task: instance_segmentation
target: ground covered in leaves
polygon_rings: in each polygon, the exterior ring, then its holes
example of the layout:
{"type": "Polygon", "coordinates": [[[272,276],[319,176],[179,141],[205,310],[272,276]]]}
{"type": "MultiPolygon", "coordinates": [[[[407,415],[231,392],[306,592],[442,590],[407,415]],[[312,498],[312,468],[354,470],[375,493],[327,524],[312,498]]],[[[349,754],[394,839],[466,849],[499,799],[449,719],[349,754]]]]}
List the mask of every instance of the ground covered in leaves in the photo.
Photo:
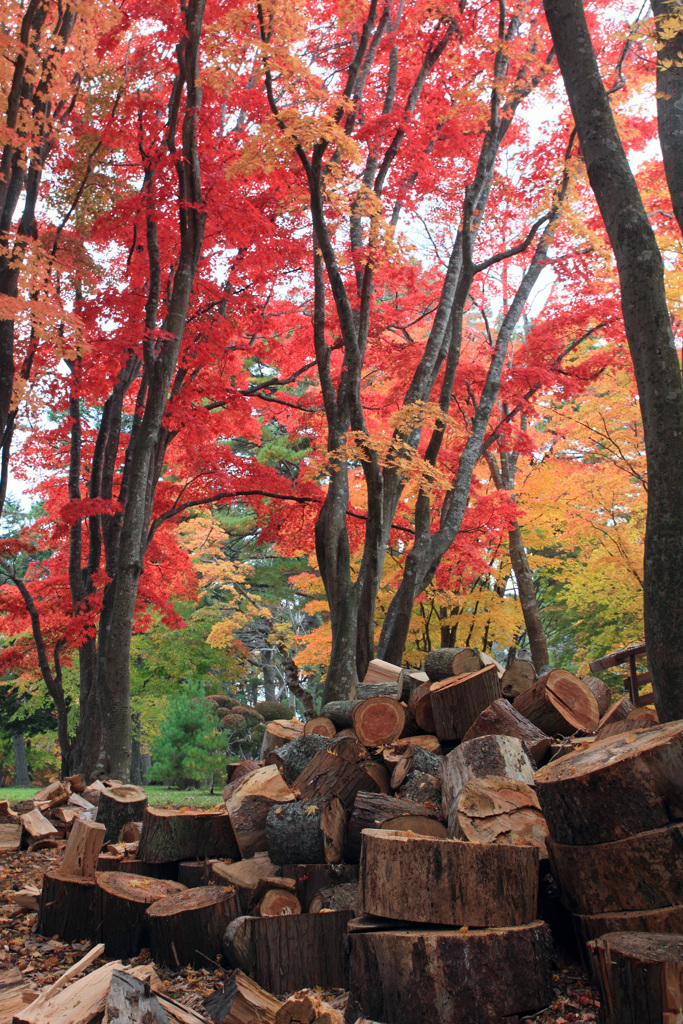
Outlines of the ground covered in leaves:
{"type": "MultiPolygon", "coordinates": [[[[62,856],[62,851],[3,853],[0,859],[0,971],[13,966],[18,968],[32,987],[38,990],[56,981],[64,971],[82,957],[93,944],[87,941],[68,943],[38,935],[36,931],[37,914],[18,907],[7,900],[4,893],[31,885],[41,888],[43,874],[47,869],[56,867],[62,856]]],[[[597,993],[578,964],[558,965],[553,977],[554,999],[548,1008],[522,1020],[542,1024],[596,1024],[598,1017],[597,993]]],[[[223,985],[225,973],[218,963],[202,969],[184,968],[178,971],[156,967],[168,996],[202,1013],[204,1000],[223,985]]],[[[150,962],[147,950],[131,964],[150,962]]],[[[340,1009],[343,1002],[337,993],[333,1001],[340,1009]]],[[[93,970],[102,964],[101,959],[89,969],[93,970]]]]}

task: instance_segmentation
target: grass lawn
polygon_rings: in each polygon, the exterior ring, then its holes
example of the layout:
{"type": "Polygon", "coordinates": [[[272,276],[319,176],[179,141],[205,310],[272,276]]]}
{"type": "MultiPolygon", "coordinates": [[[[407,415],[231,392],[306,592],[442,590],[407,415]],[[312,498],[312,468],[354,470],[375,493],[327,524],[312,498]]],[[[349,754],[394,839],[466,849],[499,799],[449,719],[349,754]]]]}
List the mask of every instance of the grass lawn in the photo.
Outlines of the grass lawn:
{"type": "MultiPolygon", "coordinates": [[[[144,787],[148,795],[150,805],[155,806],[190,807],[207,808],[221,804],[221,786],[212,795],[206,790],[179,790],[166,788],[162,786],[151,785],[144,787]]],[[[23,801],[30,800],[41,787],[32,787],[26,788],[13,787],[9,788],[0,788],[0,800],[8,800],[11,805],[23,801]]]]}

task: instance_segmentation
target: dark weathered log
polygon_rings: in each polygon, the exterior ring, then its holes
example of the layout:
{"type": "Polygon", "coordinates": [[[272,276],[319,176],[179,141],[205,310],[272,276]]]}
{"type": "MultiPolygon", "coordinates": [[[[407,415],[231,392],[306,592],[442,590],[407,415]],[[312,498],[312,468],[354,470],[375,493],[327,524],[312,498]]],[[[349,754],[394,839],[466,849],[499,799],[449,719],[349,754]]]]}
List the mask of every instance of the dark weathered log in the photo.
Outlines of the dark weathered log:
{"type": "Polygon", "coordinates": [[[519,846],[524,845],[536,847],[539,856],[544,859],[547,855],[548,829],[535,793],[527,784],[515,779],[487,776],[482,778],[470,779],[465,785],[457,801],[452,805],[448,821],[448,833],[451,838],[465,839],[473,843],[490,843],[519,846]]]}
{"type": "Polygon", "coordinates": [[[149,930],[151,955],[155,962],[175,967],[187,964],[197,967],[205,967],[214,964],[221,949],[222,936],[229,922],[235,918],[239,912],[235,889],[216,886],[204,886],[168,896],[153,903],[146,911],[149,930]]]}
{"type": "Polygon", "coordinates": [[[267,755],[265,764],[276,764],[286,783],[291,786],[316,754],[322,750],[329,750],[332,745],[332,739],[326,735],[312,734],[307,736],[305,735],[288,743],[267,755]]]}
{"type": "Polygon", "coordinates": [[[406,750],[394,767],[391,777],[391,787],[396,790],[400,788],[408,779],[411,774],[416,772],[428,774],[440,780],[443,762],[443,758],[420,747],[412,746],[406,750]]]}
{"type": "Polygon", "coordinates": [[[656,935],[632,932],[626,933],[610,933],[588,943],[589,956],[601,993],[601,1024],[673,1024],[683,1018],[683,935],[656,935]]]}
{"type": "Polygon", "coordinates": [[[242,917],[232,922],[225,931],[223,942],[223,952],[228,964],[241,969],[267,990],[276,994],[312,987],[331,988],[345,988],[346,980],[344,948],[347,924],[353,913],[349,911],[293,915],[266,918],[242,917]]]}
{"type": "Polygon", "coordinates": [[[533,760],[536,766],[540,766],[551,744],[551,739],[526,718],[505,698],[499,698],[483,711],[468,730],[463,738],[463,742],[486,735],[501,735],[513,737],[519,740],[525,750],[533,760]]]}
{"type": "Polygon", "coordinates": [[[392,696],[377,696],[361,701],[353,710],[353,728],[361,743],[368,747],[382,746],[393,742],[401,736],[406,726],[406,712],[402,705],[392,696]]]}
{"type": "Polygon", "coordinates": [[[482,736],[464,742],[448,754],[443,760],[441,776],[442,782],[442,810],[444,818],[447,818],[453,805],[458,799],[465,785],[470,779],[488,776],[502,776],[522,781],[529,785],[534,785],[534,768],[519,740],[509,736],[495,734],[482,736]]]}
{"type": "Polygon", "coordinates": [[[336,735],[337,729],[331,719],[323,716],[318,716],[307,721],[304,726],[304,736],[315,735],[323,735],[332,738],[336,735]]]}
{"type": "Polygon", "coordinates": [[[386,794],[391,794],[390,775],[388,769],[384,764],[378,761],[369,759],[365,759],[359,763],[359,767],[373,780],[377,787],[377,791],[386,794]]]}
{"type": "Polygon", "coordinates": [[[220,861],[212,861],[209,866],[209,883],[236,889],[240,914],[247,914],[254,902],[256,892],[264,879],[271,879],[281,874],[281,868],[271,862],[266,852],[259,852],[252,857],[235,863],[220,861]]]}
{"type": "Polygon", "coordinates": [[[269,811],[277,804],[293,801],[296,795],[284,781],[276,765],[268,765],[240,780],[226,801],[226,806],[242,858],[251,857],[254,853],[266,850],[267,846],[266,833],[266,822],[269,811]]]}
{"type": "Polygon", "coordinates": [[[106,829],[105,842],[115,842],[124,824],[128,822],[142,820],[148,801],[147,793],[140,787],[129,785],[123,785],[115,788],[107,789],[101,792],[97,812],[97,822],[104,824],[106,829]]]}
{"type": "Polygon", "coordinates": [[[103,823],[98,823],[77,819],[73,824],[59,869],[62,875],[78,876],[89,878],[94,878],[105,835],[105,827],[103,823]]]}
{"type": "Polygon", "coordinates": [[[601,718],[607,712],[612,702],[612,693],[609,687],[603,681],[596,677],[591,675],[582,676],[582,681],[586,684],[593,693],[598,704],[598,711],[601,718]]]}
{"type": "Polygon", "coordinates": [[[674,722],[641,731],[596,741],[588,747],[550,763],[536,773],[536,788],[553,840],[571,845],[588,845],[612,841],[659,828],[671,822],[683,820],[683,722],[674,722]]]}
{"type": "Polygon", "coordinates": [[[536,681],[533,686],[514,699],[514,707],[547,735],[557,734],[568,735],[574,731],[593,732],[598,728],[599,717],[597,700],[589,688],[580,678],[562,669],[553,669],[536,681]]]}
{"type": "Polygon", "coordinates": [[[353,912],[354,916],[359,913],[359,887],[358,882],[348,882],[348,883],[332,886],[318,891],[311,900],[309,908],[309,913],[318,913],[331,910],[335,911],[346,910],[353,912]]]}
{"type": "Polygon", "coordinates": [[[490,666],[468,674],[451,677],[432,683],[430,690],[436,736],[441,740],[450,740],[461,741],[470,727],[482,711],[501,696],[500,680],[495,666],[490,666]]]}
{"type": "Polygon", "coordinates": [[[535,850],[529,847],[487,845],[434,839],[390,831],[368,829],[363,832],[360,865],[360,913],[398,920],[457,927],[505,927],[530,923],[536,916],[538,862],[535,850]]]}
{"type": "Polygon", "coordinates": [[[294,880],[296,893],[300,901],[304,912],[309,912],[312,899],[322,889],[326,890],[338,886],[358,882],[358,864],[289,864],[282,867],[283,876],[294,880]]]}
{"type": "Polygon", "coordinates": [[[149,985],[126,971],[114,970],[106,1002],[105,1020],[119,1024],[169,1024],[169,1017],[156,996],[151,993],[149,985]]]}
{"type": "Polygon", "coordinates": [[[432,1024],[500,1024],[519,1015],[532,1014],[548,1004],[552,996],[551,973],[551,940],[548,928],[540,922],[513,928],[453,931],[438,929],[408,929],[356,932],[350,935],[350,1003],[370,1020],[404,1024],[428,1021],[432,1024]]]}
{"type": "Polygon", "coordinates": [[[301,800],[318,804],[323,807],[334,797],[339,798],[345,807],[349,808],[353,805],[356,795],[360,790],[373,792],[379,790],[377,784],[360,766],[326,751],[320,751],[311,760],[292,785],[301,800]]]}
{"type": "Polygon", "coordinates": [[[329,702],[321,708],[321,715],[330,719],[339,730],[353,728],[353,710],[360,701],[354,700],[329,702]]]}
{"type": "Polygon", "coordinates": [[[442,791],[440,779],[425,772],[412,772],[395,793],[398,797],[416,802],[425,806],[440,809],[442,804],[442,791]]]}
{"type": "Polygon", "coordinates": [[[344,861],[357,862],[360,855],[362,830],[366,828],[381,829],[390,818],[393,822],[402,815],[418,816],[440,820],[439,809],[430,808],[415,802],[385,795],[359,792],[348,820],[346,840],[344,851],[344,861]]]}
{"type": "Polygon", "coordinates": [[[99,854],[96,864],[96,872],[102,872],[117,871],[123,859],[123,853],[105,852],[99,854]]]}
{"type": "Polygon", "coordinates": [[[178,882],[189,888],[193,888],[208,884],[209,874],[209,866],[206,860],[197,859],[193,860],[183,861],[178,864],[178,882]]]}
{"type": "Polygon", "coordinates": [[[433,734],[435,731],[435,724],[433,714],[431,698],[431,682],[426,683],[422,683],[411,692],[408,703],[408,710],[414,721],[417,729],[421,730],[425,734],[433,734]]]}
{"type": "Polygon", "coordinates": [[[240,856],[230,819],[224,811],[208,810],[186,810],[153,808],[147,807],[144,812],[142,831],[138,851],[138,857],[148,863],[156,864],[215,857],[234,858],[240,856]]]}
{"type": "Polygon", "coordinates": [[[268,814],[266,826],[267,845],[270,858],[274,864],[305,863],[338,863],[341,859],[343,850],[347,815],[342,801],[336,796],[324,802],[312,802],[303,800],[274,806],[268,814]]]}
{"type": "Polygon", "coordinates": [[[99,919],[101,923],[100,938],[105,944],[107,957],[128,958],[137,956],[142,948],[150,944],[145,910],[153,903],[162,898],[185,890],[185,886],[176,882],[114,871],[100,873],[97,878],[99,909],[99,919]]]}
{"type": "Polygon", "coordinates": [[[172,862],[157,864],[150,864],[137,858],[125,857],[119,861],[116,870],[152,877],[177,881],[178,866],[178,862],[172,862]]]}
{"type": "Polygon", "coordinates": [[[483,667],[479,652],[470,648],[440,648],[430,652],[426,655],[424,668],[428,678],[432,682],[459,675],[475,672],[483,667]]]}
{"type": "MultiPolygon", "coordinates": [[[[628,931],[677,934],[683,934],[683,905],[664,907],[656,910],[574,916],[574,925],[581,948],[590,940],[614,931],[624,932],[628,931]]],[[[585,955],[585,948],[581,950],[585,955]]]]}
{"type": "Polygon", "coordinates": [[[97,941],[99,929],[98,906],[98,892],[95,878],[65,876],[55,870],[49,870],[44,873],[37,927],[38,933],[49,938],[56,935],[66,942],[86,940],[97,941]]]}
{"type": "Polygon", "coordinates": [[[304,723],[295,719],[281,719],[267,722],[260,751],[260,758],[264,759],[268,753],[294,739],[304,735],[304,723]]]}
{"type": "Polygon", "coordinates": [[[536,680],[536,672],[529,652],[524,654],[518,653],[511,663],[506,669],[501,680],[501,688],[503,696],[512,700],[530,688],[536,680]]]}
{"type": "Polygon", "coordinates": [[[431,682],[426,672],[418,671],[411,671],[404,669],[402,674],[397,683],[397,690],[396,695],[397,699],[403,702],[408,702],[411,694],[417,687],[427,682],[431,682]]]}

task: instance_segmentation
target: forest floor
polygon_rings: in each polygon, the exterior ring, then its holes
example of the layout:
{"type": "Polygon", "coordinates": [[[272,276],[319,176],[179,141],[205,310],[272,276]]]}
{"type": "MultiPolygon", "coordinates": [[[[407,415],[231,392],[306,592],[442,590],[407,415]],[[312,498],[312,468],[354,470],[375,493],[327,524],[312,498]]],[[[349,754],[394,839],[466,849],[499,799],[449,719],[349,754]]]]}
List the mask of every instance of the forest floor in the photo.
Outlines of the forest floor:
{"type": "MultiPolygon", "coordinates": [[[[0,971],[10,967],[18,968],[31,986],[38,990],[54,982],[91,947],[90,941],[65,943],[53,938],[45,938],[36,933],[37,914],[23,910],[6,900],[5,893],[31,884],[41,889],[43,872],[56,867],[63,851],[22,852],[4,853],[0,861],[0,971]]],[[[596,1024],[598,1009],[597,993],[579,964],[558,964],[553,976],[554,998],[549,1008],[519,1020],[544,1024],[596,1024]]],[[[156,968],[164,984],[166,995],[202,1013],[205,999],[222,985],[226,972],[217,964],[215,968],[170,970],[166,968],[156,968]]],[[[344,998],[340,992],[323,995],[333,1001],[339,1008],[343,1008],[344,998]]],[[[130,962],[134,964],[149,962],[149,951],[143,951],[142,955],[130,962]]],[[[90,970],[102,965],[100,959],[90,970]]]]}

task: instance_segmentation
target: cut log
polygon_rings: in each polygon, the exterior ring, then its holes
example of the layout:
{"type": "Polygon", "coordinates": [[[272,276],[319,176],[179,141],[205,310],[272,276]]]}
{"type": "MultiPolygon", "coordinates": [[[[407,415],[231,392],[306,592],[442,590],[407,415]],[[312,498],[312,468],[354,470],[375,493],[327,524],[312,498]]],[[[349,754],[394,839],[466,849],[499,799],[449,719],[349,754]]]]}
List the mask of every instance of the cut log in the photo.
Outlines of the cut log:
{"type": "Polygon", "coordinates": [[[0,971],[0,1024],[11,1024],[14,1015],[24,1008],[25,1002],[23,997],[28,988],[25,978],[17,968],[12,967],[0,971]]]}
{"type": "Polygon", "coordinates": [[[603,681],[596,677],[591,675],[582,676],[582,681],[586,684],[596,697],[600,718],[606,713],[612,702],[612,693],[609,687],[603,681]]]}
{"type": "Polygon", "coordinates": [[[304,723],[295,719],[288,720],[274,720],[267,723],[265,729],[260,752],[260,758],[264,759],[267,754],[288,742],[303,735],[304,731],[304,723]]]}
{"type": "Polygon", "coordinates": [[[97,813],[97,807],[86,800],[79,794],[72,794],[69,799],[67,806],[72,807],[78,810],[81,820],[88,820],[95,821],[97,813]]]}
{"type": "Polygon", "coordinates": [[[317,1024],[343,1024],[343,1014],[324,1001],[315,993],[309,990],[304,990],[290,997],[279,1009],[275,1019],[275,1024],[317,1024]]]}
{"type": "Polygon", "coordinates": [[[346,809],[351,807],[359,790],[368,791],[377,791],[378,785],[363,771],[360,766],[326,751],[319,751],[294,782],[293,787],[303,801],[315,803],[323,808],[333,797],[339,798],[346,809]]]}
{"type": "Polygon", "coordinates": [[[363,684],[380,684],[385,682],[394,683],[394,695],[399,680],[404,670],[398,665],[379,659],[374,659],[370,661],[363,680],[363,684]]]}
{"type": "MultiPolygon", "coordinates": [[[[441,821],[434,818],[412,814],[406,814],[385,820],[383,827],[388,830],[414,834],[420,836],[425,836],[437,839],[444,839],[448,837],[447,829],[441,821]]],[[[425,809],[431,809],[430,805],[424,804],[425,809]]]]}
{"type": "Polygon", "coordinates": [[[424,668],[429,680],[433,682],[450,677],[471,673],[480,670],[483,665],[479,652],[471,648],[440,648],[430,652],[426,655],[424,668]]]}
{"type": "Polygon", "coordinates": [[[105,827],[103,823],[97,823],[78,819],[73,825],[59,869],[61,874],[79,877],[94,878],[101,850],[105,837],[105,827]]]}
{"type": "Polygon", "coordinates": [[[335,911],[346,910],[353,912],[355,917],[359,912],[359,887],[358,882],[348,882],[348,883],[332,886],[318,891],[313,897],[309,906],[309,913],[316,913],[331,910],[335,911]]]}
{"type": "Polygon", "coordinates": [[[215,1024],[275,1024],[275,1016],[283,1004],[241,971],[236,969],[227,979],[222,991],[214,993],[205,1003],[205,1009],[215,1024]]]}
{"type": "Polygon", "coordinates": [[[636,725],[649,724],[659,724],[659,719],[655,707],[641,706],[628,713],[626,721],[632,723],[635,728],[636,725]]]}
{"type": "Polygon", "coordinates": [[[266,833],[268,852],[272,863],[280,865],[295,863],[337,863],[341,860],[346,829],[346,812],[342,801],[336,796],[324,802],[299,801],[274,806],[267,816],[266,833]]]}
{"type": "Polygon", "coordinates": [[[608,934],[588,943],[589,956],[601,993],[601,1024],[675,1024],[683,1018],[683,936],[617,932],[608,934]]]}
{"type": "Polygon", "coordinates": [[[55,837],[59,832],[44,815],[37,808],[29,812],[25,813],[20,816],[21,823],[29,838],[29,842],[50,837],[55,837]]]}
{"type": "MultiPolygon", "coordinates": [[[[241,778],[262,766],[262,762],[251,760],[241,760],[227,765],[226,778],[228,784],[241,778]]],[[[225,794],[223,794],[223,799],[226,799],[225,794]]]]}
{"type": "Polygon", "coordinates": [[[20,824],[20,819],[19,814],[10,807],[9,801],[5,800],[0,800],[0,823],[5,824],[20,824]]]}
{"type": "Polygon", "coordinates": [[[142,818],[142,830],[139,844],[138,857],[148,863],[158,864],[205,858],[237,858],[239,853],[230,818],[223,810],[165,809],[147,807],[142,818]]]}
{"type": "Polygon", "coordinates": [[[382,751],[382,757],[383,761],[391,771],[402,757],[413,747],[418,747],[438,756],[442,756],[443,752],[440,744],[436,736],[425,734],[407,737],[403,737],[395,743],[387,746],[382,751]]]}
{"type": "Polygon", "coordinates": [[[536,673],[530,654],[523,655],[519,652],[506,669],[501,680],[501,688],[503,696],[512,700],[533,686],[536,679],[536,673]]]}
{"type": "Polygon", "coordinates": [[[15,851],[20,849],[22,838],[22,823],[0,823],[0,852],[5,851],[15,851]]]}
{"type": "Polygon", "coordinates": [[[261,852],[248,859],[233,864],[222,861],[215,861],[211,863],[209,870],[209,881],[215,884],[234,888],[237,894],[240,913],[244,914],[248,913],[254,901],[255,894],[260,884],[263,879],[271,879],[281,873],[280,867],[273,864],[266,852],[261,852]]]}
{"type": "Polygon", "coordinates": [[[96,780],[87,787],[82,794],[83,798],[91,804],[95,806],[99,805],[100,794],[108,788],[104,783],[99,780],[96,780]]]}
{"type": "Polygon", "coordinates": [[[403,921],[457,927],[504,927],[527,924],[535,919],[538,882],[538,862],[535,850],[522,846],[482,845],[412,836],[396,832],[368,829],[363,832],[360,866],[360,913],[403,921]]]}
{"type": "Polygon", "coordinates": [[[602,729],[608,725],[625,720],[630,712],[634,711],[634,706],[628,697],[624,696],[612,704],[603,715],[600,720],[597,733],[601,733],[602,729]]]}
{"type": "Polygon", "coordinates": [[[366,757],[367,753],[364,746],[360,742],[354,734],[348,735],[344,735],[338,734],[330,749],[336,755],[354,763],[366,757]]]}
{"type": "MultiPolygon", "coordinates": [[[[57,988],[58,983],[42,993],[14,1017],[14,1024],[87,1024],[101,1020],[104,1014],[114,972],[123,969],[122,961],[110,961],[93,972],[63,987],[57,988]]],[[[147,964],[126,968],[127,973],[145,982],[149,982],[156,976],[152,965],[147,964]]],[[[61,975],[60,982],[64,980],[65,975],[61,975]]],[[[73,966],[84,969],[77,964],[73,966]]]]}
{"type": "Polygon", "coordinates": [[[149,985],[126,972],[114,970],[106,1004],[105,1021],[118,1024],[169,1024],[169,1018],[158,999],[150,992],[149,985]]]}
{"type": "Polygon", "coordinates": [[[282,867],[283,875],[294,881],[296,893],[304,912],[310,912],[310,906],[314,896],[320,891],[347,884],[354,883],[357,888],[358,876],[358,865],[336,864],[332,865],[314,864],[290,864],[282,867]]]}
{"type": "Polygon", "coordinates": [[[124,824],[128,822],[142,820],[148,800],[145,790],[136,786],[126,785],[104,790],[100,795],[97,812],[97,822],[103,823],[106,829],[105,842],[111,842],[116,841],[124,824]]]}
{"type": "Polygon", "coordinates": [[[66,942],[84,940],[97,940],[99,928],[98,909],[98,893],[95,878],[65,876],[55,870],[49,870],[44,873],[37,927],[38,933],[50,938],[56,935],[66,942]]]}
{"type": "Polygon", "coordinates": [[[426,682],[431,682],[428,675],[424,672],[420,671],[410,671],[404,669],[402,674],[397,683],[397,687],[396,696],[399,701],[408,702],[411,694],[416,688],[426,682]]]}
{"type": "Polygon", "coordinates": [[[514,699],[515,708],[546,734],[552,735],[558,733],[566,736],[575,731],[594,732],[599,725],[599,717],[597,699],[589,688],[580,678],[562,669],[553,669],[535,682],[533,686],[514,699]]]}
{"type": "Polygon", "coordinates": [[[599,729],[597,734],[600,739],[616,736],[628,732],[639,731],[653,727],[657,723],[646,720],[642,720],[634,721],[628,719],[611,723],[609,722],[599,729]]]}
{"type": "Polygon", "coordinates": [[[570,845],[587,845],[609,842],[642,832],[650,831],[683,819],[683,722],[672,722],[645,730],[596,741],[587,748],[550,763],[536,773],[536,788],[553,840],[570,845]]]}
{"type": "Polygon", "coordinates": [[[267,990],[276,994],[312,987],[331,988],[344,988],[346,983],[344,950],[347,924],[353,915],[350,911],[289,915],[268,918],[242,917],[235,920],[226,929],[223,941],[223,952],[228,964],[241,969],[267,990]]]}
{"type": "Polygon", "coordinates": [[[81,812],[77,807],[60,806],[53,809],[50,813],[52,820],[60,825],[64,825],[68,826],[72,825],[75,820],[80,817],[81,812]]]}
{"type": "Polygon", "coordinates": [[[463,839],[473,843],[498,844],[518,846],[526,845],[535,847],[541,859],[547,857],[548,828],[539,805],[538,799],[532,788],[517,779],[489,776],[470,780],[465,785],[457,802],[453,804],[449,815],[448,826],[449,837],[463,839]]]}
{"type": "Polygon", "coordinates": [[[534,769],[519,740],[509,736],[496,734],[482,736],[463,743],[444,758],[441,772],[442,786],[442,805],[443,817],[447,819],[453,805],[458,799],[465,785],[470,779],[488,776],[501,776],[522,781],[528,785],[534,785],[534,769]]]}
{"type": "Polygon", "coordinates": [[[352,687],[349,694],[349,698],[364,701],[373,697],[389,697],[396,700],[397,687],[395,682],[387,682],[365,683],[357,682],[352,687]]]}
{"type": "Polygon", "coordinates": [[[336,735],[337,730],[335,725],[330,718],[322,716],[318,716],[307,721],[304,726],[304,736],[315,735],[320,735],[332,738],[336,735]]]}
{"type": "Polygon", "coordinates": [[[683,824],[676,824],[613,842],[586,846],[573,846],[550,842],[549,851],[554,873],[566,906],[579,915],[650,910],[683,903],[683,824]]]}
{"type": "Polygon", "coordinates": [[[137,956],[142,948],[149,945],[149,937],[145,911],[152,903],[173,893],[184,891],[185,886],[176,882],[116,871],[100,873],[97,878],[101,941],[105,943],[106,953],[109,957],[131,958],[137,956]]]}
{"type": "Polygon", "coordinates": [[[414,689],[410,695],[408,703],[408,711],[415,723],[416,728],[422,731],[423,734],[433,734],[435,731],[435,725],[432,708],[431,695],[431,681],[420,685],[414,689]]]}
{"type": "Polygon", "coordinates": [[[150,951],[154,961],[174,967],[185,965],[200,967],[214,964],[221,949],[221,940],[228,923],[236,917],[239,912],[236,890],[232,888],[217,886],[205,886],[170,895],[153,903],[146,911],[150,938],[150,951]]]}
{"type": "Polygon", "coordinates": [[[268,765],[240,780],[226,802],[227,809],[242,858],[251,857],[254,853],[267,850],[266,829],[266,822],[269,811],[276,804],[293,801],[296,795],[284,781],[276,765],[268,765]]]}
{"type": "Polygon", "coordinates": [[[178,882],[188,888],[194,888],[208,884],[209,867],[207,860],[197,859],[193,860],[183,861],[178,864],[178,882]]]}
{"type": "Polygon", "coordinates": [[[551,739],[526,718],[505,698],[499,698],[481,713],[463,737],[463,743],[475,738],[488,735],[501,735],[513,737],[520,741],[524,749],[533,760],[536,766],[540,766],[551,744],[551,739]]]}
{"type": "Polygon", "coordinates": [[[443,762],[443,758],[429,752],[420,747],[412,746],[406,750],[394,767],[391,777],[391,788],[397,790],[406,782],[412,773],[426,773],[440,780],[443,762]]]}
{"type": "Polygon", "coordinates": [[[683,934],[683,905],[660,908],[656,910],[588,915],[575,915],[573,919],[578,941],[585,955],[584,943],[613,931],[628,931],[677,934],[683,934]]]}
{"type": "Polygon", "coordinates": [[[500,1024],[519,1015],[532,1014],[547,1005],[552,998],[551,969],[551,941],[549,929],[541,921],[513,928],[465,931],[412,929],[354,932],[350,937],[350,1002],[372,1021],[389,1021],[393,1024],[414,1024],[427,1021],[431,1024],[500,1024]]]}
{"type": "Polygon", "coordinates": [[[271,888],[266,891],[254,909],[253,913],[262,917],[275,917],[284,915],[301,914],[302,910],[300,902],[294,893],[281,888],[271,888]]]}
{"type": "Polygon", "coordinates": [[[312,734],[307,736],[305,735],[288,743],[267,755],[265,760],[266,764],[276,764],[287,785],[292,786],[315,755],[321,751],[329,750],[332,745],[332,740],[329,736],[318,734],[312,734]]]}
{"type": "MultiPolygon", "coordinates": [[[[344,860],[348,862],[357,862],[360,856],[361,842],[361,834],[364,828],[382,829],[389,820],[394,822],[403,815],[436,819],[439,824],[440,815],[438,809],[430,808],[415,802],[385,795],[360,792],[357,796],[351,813],[349,817],[344,852],[344,860]]],[[[395,823],[392,828],[396,829],[395,823]]]]}
{"type": "MultiPolygon", "coordinates": [[[[376,784],[378,792],[387,794],[391,793],[390,777],[389,772],[385,765],[377,761],[367,759],[361,761],[359,766],[370,778],[376,784]]],[[[364,785],[362,788],[367,789],[364,785]]]]}
{"type": "Polygon", "coordinates": [[[123,853],[101,852],[97,860],[96,867],[96,872],[102,872],[117,871],[123,859],[123,853]]]}
{"type": "Polygon", "coordinates": [[[501,696],[500,681],[495,667],[490,666],[468,674],[451,677],[432,683],[430,690],[432,709],[437,737],[441,740],[449,740],[462,741],[467,731],[478,717],[490,704],[501,696]]]}
{"type": "Polygon", "coordinates": [[[440,779],[425,772],[413,772],[396,792],[396,796],[439,810],[442,803],[442,792],[440,779]]]}
{"type": "Polygon", "coordinates": [[[402,705],[392,696],[377,696],[362,701],[353,709],[353,728],[361,743],[368,747],[374,747],[392,743],[400,737],[406,727],[406,712],[402,705]]]}
{"type": "Polygon", "coordinates": [[[59,806],[67,802],[71,793],[71,787],[67,782],[55,781],[33,795],[32,802],[37,809],[44,810],[59,806]]]}
{"type": "Polygon", "coordinates": [[[321,711],[321,715],[330,719],[334,724],[338,730],[348,729],[353,727],[353,710],[360,701],[354,700],[330,702],[322,707],[321,711]]]}

